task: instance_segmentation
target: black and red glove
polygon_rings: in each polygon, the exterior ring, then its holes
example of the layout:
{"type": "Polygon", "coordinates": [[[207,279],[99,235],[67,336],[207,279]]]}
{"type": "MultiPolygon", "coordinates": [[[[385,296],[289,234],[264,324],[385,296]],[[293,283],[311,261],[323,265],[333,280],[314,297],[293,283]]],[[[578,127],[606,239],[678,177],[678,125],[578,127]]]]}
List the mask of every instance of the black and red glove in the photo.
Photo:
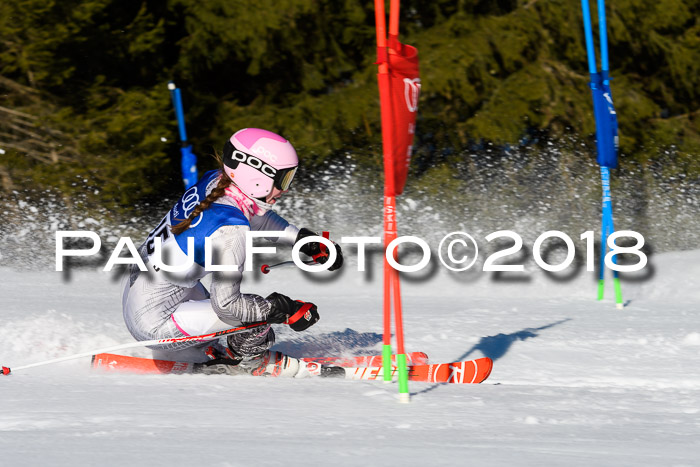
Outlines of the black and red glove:
{"type": "Polygon", "coordinates": [[[305,330],[317,322],[320,318],[316,305],[298,300],[295,301],[280,293],[274,292],[266,298],[271,304],[271,309],[266,322],[272,324],[287,324],[294,330],[298,332],[305,330]]]}
{"type": "MultiPolygon", "coordinates": [[[[319,242],[309,242],[300,248],[301,252],[313,258],[318,264],[325,264],[329,258],[329,252],[325,245],[319,242]]],[[[343,264],[343,258],[341,246],[331,241],[335,247],[337,255],[333,264],[329,267],[329,271],[334,271],[341,268],[343,264]]],[[[318,234],[306,228],[301,228],[297,237],[295,243],[306,237],[313,236],[319,236],[318,234]]]]}

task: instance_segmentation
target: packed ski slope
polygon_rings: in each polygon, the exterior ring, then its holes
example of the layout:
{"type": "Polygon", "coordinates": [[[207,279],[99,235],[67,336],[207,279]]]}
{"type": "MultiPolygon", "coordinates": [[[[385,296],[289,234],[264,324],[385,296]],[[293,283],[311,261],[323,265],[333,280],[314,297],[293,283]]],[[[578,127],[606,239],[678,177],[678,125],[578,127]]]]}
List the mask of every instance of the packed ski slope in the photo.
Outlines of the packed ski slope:
{"type": "MultiPolygon", "coordinates": [[[[403,283],[407,348],[427,352],[434,363],[487,356],[495,360],[491,377],[482,385],[438,385],[411,383],[412,401],[408,406],[397,403],[397,385],[373,382],[319,379],[287,380],[250,377],[100,374],[89,370],[89,359],[30,369],[0,378],[0,465],[110,466],[197,465],[224,466],[263,465],[545,465],[688,466],[700,463],[700,251],[658,254],[651,258],[652,278],[623,284],[627,307],[617,311],[611,301],[595,302],[595,280],[585,272],[568,282],[555,282],[534,271],[526,280],[498,281],[485,272],[449,274],[439,267],[431,277],[403,283]]],[[[74,271],[69,281],[49,269],[32,273],[0,268],[1,295],[0,364],[13,366],[131,341],[121,321],[118,277],[90,270],[74,271]]],[[[280,327],[278,348],[293,355],[370,354],[381,350],[381,271],[375,263],[368,273],[358,273],[353,261],[333,281],[287,269],[249,278],[243,288],[262,294],[277,291],[318,303],[322,320],[302,335],[280,327]]],[[[145,349],[130,354],[151,355],[145,349]]]]}

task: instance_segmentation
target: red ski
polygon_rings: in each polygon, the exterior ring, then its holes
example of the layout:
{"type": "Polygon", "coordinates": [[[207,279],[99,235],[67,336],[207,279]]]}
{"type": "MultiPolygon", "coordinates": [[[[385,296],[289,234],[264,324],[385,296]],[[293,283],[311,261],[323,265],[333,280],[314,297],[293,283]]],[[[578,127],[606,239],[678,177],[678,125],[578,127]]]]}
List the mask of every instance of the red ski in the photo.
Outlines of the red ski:
{"type": "MultiPolygon", "coordinates": [[[[417,361],[427,361],[427,356],[423,353],[418,352],[409,354],[413,364],[408,367],[410,381],[437,383],[479,384],[488,378],[492,369],[492,360],[488,358],[481,358],[469,361],[435,364],[416,364],[417,361]]],[[[96,354],[92,360],[92,367],[102,370],[144,374],[178,374],[195,373],[201,364],[186,362],[169,361],[109,354],[96,354]]],[[[367,356],[365,357],[345,357],[301,358],[306,362],[309,373],[318,375],[322,373],[321,368],[330,369],[335,368],[344,370],[345,379],[366,380],[383,380],[383,366],[374,366],[375,363],[381,365],[381,356],[367,356]],[[362,367],[341,367],[340,364],[364,364],[371,362],[372,366],[362,367]]],[[[398,374],[397,367],[392,366],[392,379],[397,379],[398,374]]]]}
{"type": "Polygon", "coordinates": [[[142,374],[167,374],[171,373],[178,374],[193,373],[195,368],[195,363],[171,361],[137,357],[126,356],[106,353],[97,354],[92,357],[92,368],[109,371],[115,371],[142,374]]]}
{"type": "MultiPolygon", "coordinates": [[[[130,373],[149,374],[167,374],[171,373],[178,374],[193,373],[198,364],[187,362],[168,361],[103,353],[92,356],[92,367],[110,371],[121,371],[130,373]]],[[[345,367],[382,366],[382,355],[373,356],[343,357],[313,357],[299,359],[309,364],[316,364],[326,366],[345,367]]],[[[408,364],[425,365],[428,361],[428,356],[422,352],[407,353],[408,364]]],[[[392,356],[392,362],[395,362],[395,356],[392,356]]]]}
{"type": "MultiPolygon", "coordinates": [[[[371,356],[341,357],[303,357],[299,359],[308,363],[317,363],[326,366],[355,367],[361,367],[382,366],[383,359],[381,354],[371,356]]],[[[428,364],[428,355],[422,352],[410,352],[406,354],[408,365],[423,365],[428,364]]],[[[396,362],[396,356],[392,354],[392,364],[396,362]]]]}
{"type": "MultiPolygon", "coordinates": [[[[408,367],[409,380],[436,383],[478,384],[487,379],[491,372],[493,364],[491,359],[485,357],[474,360],[459,362],[422,365],[413,365],[408,367]]],[[[356,368],[345,368],[346,379],[375,380],[383,380],[383,367],[356,368]]],[[[397,366],[392,366],[392,380],[396,380],[398,376],[397,366]]]]}

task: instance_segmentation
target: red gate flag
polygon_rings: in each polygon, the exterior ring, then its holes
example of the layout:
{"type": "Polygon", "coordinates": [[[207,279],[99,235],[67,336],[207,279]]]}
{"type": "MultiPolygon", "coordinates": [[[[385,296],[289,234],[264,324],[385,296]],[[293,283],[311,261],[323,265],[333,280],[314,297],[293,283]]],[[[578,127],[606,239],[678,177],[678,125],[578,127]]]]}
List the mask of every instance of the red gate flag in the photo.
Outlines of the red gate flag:
{"type": "Polygon", "coordinates": [[[379,52],[379,63],[384,62],[388,63],[389,80],[379,80],[380,93],[389,98],[389,102],[381,104],[388,107],[390,117],[387,121],[390,137],[384,143],[385,166],[393,168],[393,182],[394,192],[390,195],[398,195],[403,192],[408,174],[412,150],[420,89],[421,85],[419,76],[418,55],[417,49],[409,45],[401,44],[395,36],[390,35],[388,42],[389,48],[379,52]],[[381,89],[382,86],[388,86],[388,89],[381,89]]]}

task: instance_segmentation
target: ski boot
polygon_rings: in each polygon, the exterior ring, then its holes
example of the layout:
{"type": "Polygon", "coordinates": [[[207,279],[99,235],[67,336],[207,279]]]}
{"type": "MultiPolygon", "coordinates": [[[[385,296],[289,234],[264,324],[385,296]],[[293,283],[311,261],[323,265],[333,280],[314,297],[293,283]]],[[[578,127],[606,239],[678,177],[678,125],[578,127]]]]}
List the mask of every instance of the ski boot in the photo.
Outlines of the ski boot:
{"type": "Polygon", "coordinates": [[[292,378],[303,378],[312,376],[333,377],[345,377],[345,369],[338,367],[326,367],[316,363],[308,363],[276,351],[265,351],[262,355],[247,357],[239,357],[228,347],[224,353],[212,346],[204,351],[211,360],[199,366],[198,373],[208,374],[246,375],[292,378]]]}

